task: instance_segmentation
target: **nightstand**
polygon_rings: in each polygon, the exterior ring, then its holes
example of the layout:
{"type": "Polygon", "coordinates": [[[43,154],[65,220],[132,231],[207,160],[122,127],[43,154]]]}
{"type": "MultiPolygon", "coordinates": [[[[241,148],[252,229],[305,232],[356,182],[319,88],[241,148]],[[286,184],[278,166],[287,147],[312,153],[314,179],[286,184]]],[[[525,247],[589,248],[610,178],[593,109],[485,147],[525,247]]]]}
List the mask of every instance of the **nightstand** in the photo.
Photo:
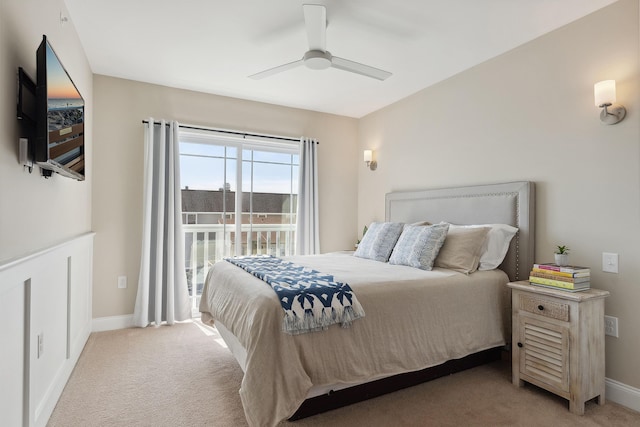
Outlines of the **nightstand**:
{"type": "Polygon", "coordinates": [[[532,285],[525,281],[508,283],[512,291],[512,366],[513,384],[522,387],[525,381],[547,390],[569,400],[569,410],[574,414],[584,415],[585,402],[596,397],[601,406],[605,401],[605,372],[604,299],[609,295],[608,291],[593,289],[577,292],[571,292],[532,285]]]}

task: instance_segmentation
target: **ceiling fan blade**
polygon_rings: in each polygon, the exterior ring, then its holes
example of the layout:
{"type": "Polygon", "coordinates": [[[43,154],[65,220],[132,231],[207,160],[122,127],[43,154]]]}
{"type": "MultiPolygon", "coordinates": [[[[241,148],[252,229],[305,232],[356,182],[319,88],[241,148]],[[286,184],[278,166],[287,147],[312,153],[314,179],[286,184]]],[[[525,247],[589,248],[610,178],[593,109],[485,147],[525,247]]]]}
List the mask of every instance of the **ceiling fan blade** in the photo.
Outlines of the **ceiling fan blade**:
{"type": "Polygon", "coordinates": [[[359,74],[380,80],[384,80],[392,75],[392,73],[379,69],[356,62],[333,56],[331,60],[331,67],[359,74]]]}
{"type": "Polygon", "coordinates": [[[318,50],[324,52],[326,51],[326,29],[327,25],[326,20],[326,9],[324,5],[304,4],[303,7],[304,16],[308,39],[309,46],[309,50],[318,50]]]}
{"type": "Polygon", "coordinates": [[[284,71],[291,69],[303,64],[303,60],[302,59],[288,63],[272,68],[268,69],[252,75],[248,77],[257,80],[265,78],[284,71]]]}

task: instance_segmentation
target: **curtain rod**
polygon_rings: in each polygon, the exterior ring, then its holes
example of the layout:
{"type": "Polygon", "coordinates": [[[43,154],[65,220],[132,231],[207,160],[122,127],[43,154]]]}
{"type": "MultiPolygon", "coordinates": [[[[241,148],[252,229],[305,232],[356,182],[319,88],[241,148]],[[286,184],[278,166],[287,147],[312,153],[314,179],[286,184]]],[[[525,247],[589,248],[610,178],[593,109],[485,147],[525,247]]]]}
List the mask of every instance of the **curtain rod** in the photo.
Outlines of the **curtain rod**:
{"type": "MultiPolygon", "coordinates": [[[[264,134],[259,134],[227,130],[223,129],[201,127],[190,125],[179,125],[179,127],[187,129],[201,130],[210,131],[235,135],[240,135],[244,137],[256,137],[273,139],[298,142],[301,140],[298,138],[284,137],[280,136],[276,136],[264,134]]],[[[162,123],[154,120],[154,125],[159,125],[162,123]]],[[[148,120],[142,120],[142,123],[149,124],[148,120]]],[[[166,123],[167,127],[170,123],[166,123]]],[[[319,140],[315,143],[319,144],[319,140]]]]}

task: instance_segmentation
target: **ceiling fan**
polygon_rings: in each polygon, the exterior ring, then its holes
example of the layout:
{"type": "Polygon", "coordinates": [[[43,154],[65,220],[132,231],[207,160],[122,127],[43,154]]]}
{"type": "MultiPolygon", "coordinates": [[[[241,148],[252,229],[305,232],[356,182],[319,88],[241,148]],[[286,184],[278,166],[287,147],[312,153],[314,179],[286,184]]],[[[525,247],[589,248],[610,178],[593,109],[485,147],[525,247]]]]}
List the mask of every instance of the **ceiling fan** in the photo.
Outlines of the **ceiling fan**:
{"type": "Polygon", "coordinates": [[[331,67],[351,72],[380,80],[384,80],[393,74],[392,73],[356,62],[334,56],[330,52],[326,50],[326,9],[324,5],[306,4],[303,7],[305,23],[309,45],[309,49],[300,60],[281,65],[249,76],[251,79],[262,79],[298,66],[304,65],[311,69],[320,70],[331,67]]]}

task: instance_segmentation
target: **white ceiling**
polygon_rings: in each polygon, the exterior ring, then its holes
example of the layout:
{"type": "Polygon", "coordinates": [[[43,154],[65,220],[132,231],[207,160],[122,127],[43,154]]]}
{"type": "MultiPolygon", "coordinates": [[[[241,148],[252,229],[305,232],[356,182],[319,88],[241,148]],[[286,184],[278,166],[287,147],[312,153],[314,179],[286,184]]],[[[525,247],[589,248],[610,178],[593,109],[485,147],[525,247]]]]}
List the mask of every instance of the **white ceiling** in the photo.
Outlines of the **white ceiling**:
{"type": "Polygon", "coordinates": [[[308,0],[182,0],[64,0],[94,73],[186,89],[359,118],[614,2],[610,0],[308,0]],[[316,70],[300,67],[260,80],[249,80],[248,76],[263,70],[300,59],[308,47],[302,7],[304,3],[325,4],[327,9],[326,46],[333,55],[392,72],[392,76],[383,82],[337,69],[316,70]]]}

